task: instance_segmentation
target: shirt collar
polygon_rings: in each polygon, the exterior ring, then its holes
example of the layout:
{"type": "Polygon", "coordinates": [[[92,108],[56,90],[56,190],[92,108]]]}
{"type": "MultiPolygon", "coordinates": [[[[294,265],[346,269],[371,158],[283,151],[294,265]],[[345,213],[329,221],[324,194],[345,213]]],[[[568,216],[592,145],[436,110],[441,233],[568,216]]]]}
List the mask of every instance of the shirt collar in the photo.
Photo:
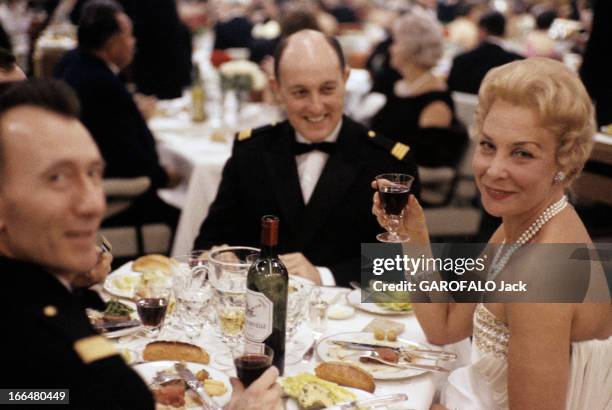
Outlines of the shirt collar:
{"type": "Polygon", "coordinates": [[[488,35],[485,40],[487,42],[498,46],[504,48],[505,46],[505,41],[501,38],[497,36],[489,35],[488,35]]]}
{"type": "MultiPolygon", "coordinates": [[[[320,142],[329,142],[333,143],[337,140],[340,130],[342,126],[343,122],[342,118],[341,118],[334,130],[330,133],[330,135],[320,142]]],[[[296,131],[295,133],[296,137],[296,141],[300,143],[311,144],[312,142],[303,137],[303,136],[296,131]]]]}
{"type": "Polygon", "coordinates": [[[72,286],[69,281],[65,278],[59,275],[52,275],[69,291],[73,291],[72,286]]]}
{"type": "Polygon", "coordinates": [[[120,71],[119,67],[114,64],[110,62],[105,62],[109,69],[116,75],[117,75],[121,72],[120,71]]]}

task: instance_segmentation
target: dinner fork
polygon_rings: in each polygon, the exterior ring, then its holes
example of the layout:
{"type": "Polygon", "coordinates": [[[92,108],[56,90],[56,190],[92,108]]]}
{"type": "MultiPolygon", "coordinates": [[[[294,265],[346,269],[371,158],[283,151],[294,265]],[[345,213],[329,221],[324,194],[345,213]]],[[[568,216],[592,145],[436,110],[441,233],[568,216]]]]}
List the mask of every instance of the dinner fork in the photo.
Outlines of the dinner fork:
{"type": "Polygon", "coordinates": [[[159,370],[156,374],[152,380],[154,384],[160,384],[160,385],[173,380],[182,380],[180,376],[178,374],[172,373],[169,372],[164,370],[159,370]]]}

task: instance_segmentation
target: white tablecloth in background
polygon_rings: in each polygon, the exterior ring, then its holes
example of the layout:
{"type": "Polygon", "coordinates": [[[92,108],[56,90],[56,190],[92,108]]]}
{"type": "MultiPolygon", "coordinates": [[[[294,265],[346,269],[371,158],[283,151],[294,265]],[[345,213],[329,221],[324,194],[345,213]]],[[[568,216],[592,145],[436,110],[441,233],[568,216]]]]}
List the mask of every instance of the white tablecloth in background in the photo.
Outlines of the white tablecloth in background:
{"type": "MultiPolygon", "coordinates": [[[[214,142],[210,139],[212,127],[210,122],[196,124],[191,122],[189,114],[183,111],[168,117],[155,117],[148,123],[157,140],[157,148],[162,163],[173,167],[184,177],[184,181],[176,188],[160,190],[160,195],[164,201],[182,210],[178,224],[171,253],[175,255],[185,254],[192,249],[193,242],[216,194],[221,178],[222,169],[230,155],[235,129],[228,130],[225,134],[226,142],[214,142]]],[[[244,110],[241,119],[244,128],[261,126],[278,119],[278,110],[274,107],[258,104],[249,104],[244,110]]]]}

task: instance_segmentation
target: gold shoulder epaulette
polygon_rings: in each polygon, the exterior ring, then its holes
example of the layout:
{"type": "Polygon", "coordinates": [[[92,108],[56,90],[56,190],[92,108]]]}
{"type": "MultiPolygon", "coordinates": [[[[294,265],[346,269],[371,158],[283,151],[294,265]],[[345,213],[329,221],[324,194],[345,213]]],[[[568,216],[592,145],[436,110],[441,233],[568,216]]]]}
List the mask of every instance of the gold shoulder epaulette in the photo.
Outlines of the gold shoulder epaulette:
{"type": "Polygon", "coordinates": [[[254,129],[248,128],[250,129],[245,129],[237,133],[236,140],[240,142],[244,141],[256,136],[265,134],[268,131],[276,126],[276,122],[254,129]]]}
{"type": "Polygon", "coordinates": [[[117,350],[111,341],[102,336],[90,336],[78,340],[73,344],[74,349],[84,363],[88,364],[108,357],[117,354],[117,350]]]}
{"type": "Polygon", "coordinates": [[[237,139],[238,141],[242,141],[247,139],[251,137],[252,135],[252,130],[251,128],[240,131],[239,134],[238,132],[237,139]]]}
{"type": "Polygon", "coordinates": [[[404,159],[410,150],[410,148],[408,145],[398,142],[392,140],[383,135],[376,132],[370,129],[367,133],[368,139],[381,147],[388,152],[397,159],[401,161],[404,159]]]}
{"type": "Polygon", "coordinates": [[[403,160],[407,153],[409,152],[410,148],[409,146],[399,142],[396,142],[392,149],[390,150],[391,154],[399,160],[403,160]]]}

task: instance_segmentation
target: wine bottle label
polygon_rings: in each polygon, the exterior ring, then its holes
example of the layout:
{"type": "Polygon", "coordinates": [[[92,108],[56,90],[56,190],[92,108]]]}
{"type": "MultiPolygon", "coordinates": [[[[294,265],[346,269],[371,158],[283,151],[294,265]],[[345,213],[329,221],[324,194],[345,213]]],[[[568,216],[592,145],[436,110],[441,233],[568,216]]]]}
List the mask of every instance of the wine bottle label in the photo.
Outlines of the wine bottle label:
{"type": "Polygon", "coordinates": [[[273,328],[273,302],[268,299],[265,294],[248,289],[246,291],[246,310],[245,337],[248,342],[262,343],[272,334],[273,328]]]}

